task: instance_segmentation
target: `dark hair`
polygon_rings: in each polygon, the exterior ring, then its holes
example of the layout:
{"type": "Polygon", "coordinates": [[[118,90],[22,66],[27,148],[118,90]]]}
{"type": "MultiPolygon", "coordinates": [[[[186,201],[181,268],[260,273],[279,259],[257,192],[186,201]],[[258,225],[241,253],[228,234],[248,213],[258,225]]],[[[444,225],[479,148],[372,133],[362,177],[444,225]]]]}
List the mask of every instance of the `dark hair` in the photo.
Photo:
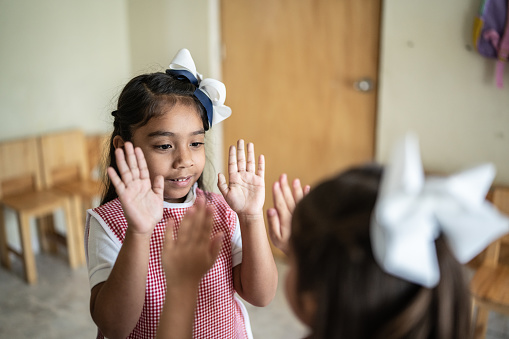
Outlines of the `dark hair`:
{"type": "MultiPolygon", "coordinates": [[[[179,80],[176,76],[166,73],[158,72],[137,76],[128,82],[119,96],[117,108],[112,114],[114,118],[114,128],[109,143],[109,163],[105,167],[112,166],[118,173],[118,169],[114,153],[113,139],[118,135],[125,141],[131,141],[134,132],[137,128],[145,125],[151,119],[162,114],[162,107],[172,107],[177,103],[189,106],[195,106],[197,111],[203,122],[203,126],[206,131],[210,128],[205,109],[198,99],[193,95],[197,87],[186,80],[179,80]]],[[[101,205],[115,199],[117,196],[115,189],[107,175],[104,176],[105,184],[105,191],[102,198],[101,205]]],[[[201,175],[197,183],[201,188],[203,185],[203,179],[201,175]]]]}
{"type": "Polygon", "coordinates": [[[370,236],[370,222],[383,169],[375,164],[351,169],[319,185],[300,201],[295,210],[290,241],[296,261],[297,273],[297,292],[310,292],[316,302],[316,309],[311,326],[314,338],[342,338],[427,339],[431,338],[448,339],[468,338],[470,326],[470,300],[463,269],[453,256],[442,237],[435,240],[441,273],[440,283],[435,288],[429,289],[385,273],[376,262],[372,254],[370,236]]]}

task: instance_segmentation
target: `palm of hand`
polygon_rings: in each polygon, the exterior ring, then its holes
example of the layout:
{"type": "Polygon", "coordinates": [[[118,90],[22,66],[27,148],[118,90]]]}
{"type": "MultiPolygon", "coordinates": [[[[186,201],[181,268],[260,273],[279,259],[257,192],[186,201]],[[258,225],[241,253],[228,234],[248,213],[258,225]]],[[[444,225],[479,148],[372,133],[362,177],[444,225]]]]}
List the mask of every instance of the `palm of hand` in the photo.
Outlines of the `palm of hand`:
{"type": "Polygon", "coordinates": [[[229,191],[225,194],[225,199],[231,208],[238,213],[251,214],[255,214],[262,210],[265,197],[264,178],[253,173],[249,172],[235,172],[229,174],[229,191]]]}
{"type": "Polygon", "coordinates": [[[219,174],[218,187],[229,206],[238,214],[253,215],[258,215],[262,213],[265,199],[265,185],[264,181],[265,161],[263,155],[260,155],[258,161],[258,167],[256,167],[254,147],[253,143],[248,143],[247,148],[247,160],[244,151],[244,140],[240,139],[237,144],[237,149],[233,146],[230,147],[228,168],[229,180],[227,184],[223,175],[219,174]]]}
{"type": "Polygon", "coordinates": [[[138,148],[134,149],[132,143],[126,142],[123,149],[119,147],[115,152],[120,177],[112,167],[108,168],[108,174],[120,200],[128,225],[128,229],[134,232],[142,234],[151,234],[156,224],[162,219],[163,213],[163,196],[164,186],[163,177],[157,176],[152,187],[148,168],[142,150],[138,148]]]}
{"type": "Polygon", "coordinates": [[[122,204],[124,212],[128,225],[132,225],[135,231],[142,233],[150,232],[153,228],[163,217],[163,202],[162,197],[158,196],[152,189],[151,181],[147,177],[147,179],[134,180],[127,185],[125,191],[121,194],[119,194],[119,198],[122,204]]]}

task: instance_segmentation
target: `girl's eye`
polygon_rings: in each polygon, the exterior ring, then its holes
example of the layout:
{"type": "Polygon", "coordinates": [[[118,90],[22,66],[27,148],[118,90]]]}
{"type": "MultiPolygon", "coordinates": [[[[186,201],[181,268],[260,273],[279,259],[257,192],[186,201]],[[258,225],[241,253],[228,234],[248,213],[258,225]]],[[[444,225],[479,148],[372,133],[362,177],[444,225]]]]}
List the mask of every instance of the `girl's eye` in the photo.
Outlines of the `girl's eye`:
{"type": "Polygon", "coordinates": [[[159,149],[166,150],[172,148],[172,146],[168,144],[162,144],[164,145],[160,145],[154,146],[159,149]]]}

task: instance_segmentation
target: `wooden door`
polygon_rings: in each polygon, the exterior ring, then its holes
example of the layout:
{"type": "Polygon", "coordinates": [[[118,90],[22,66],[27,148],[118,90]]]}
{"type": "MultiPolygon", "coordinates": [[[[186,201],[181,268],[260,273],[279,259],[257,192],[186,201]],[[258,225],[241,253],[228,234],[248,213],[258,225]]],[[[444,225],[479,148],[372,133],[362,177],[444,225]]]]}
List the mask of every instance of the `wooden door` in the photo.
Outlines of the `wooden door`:
{"type": "Polygon", "coordinates": [[[266,159],[266,177],[267,193],[266,206],[272,206],[271,185],[284,172],[292,179],[298,176],[305,183],[315,184],[324,178],[352,165],[373,160],[374,151],[379,43],[380,9],[380,0],[222,0],[221,7],[222,38],[224,43],[223,80],[227,88],[226,104],[232,108],[233,115],[224,122],[224,142],[227,155],[227,147],[240,138],[255,143],[256,154],[264,153],[266,159]],[[372,90],[364,92],[355,88],[354,83],[367,77],[375,84],[372,90]]]}

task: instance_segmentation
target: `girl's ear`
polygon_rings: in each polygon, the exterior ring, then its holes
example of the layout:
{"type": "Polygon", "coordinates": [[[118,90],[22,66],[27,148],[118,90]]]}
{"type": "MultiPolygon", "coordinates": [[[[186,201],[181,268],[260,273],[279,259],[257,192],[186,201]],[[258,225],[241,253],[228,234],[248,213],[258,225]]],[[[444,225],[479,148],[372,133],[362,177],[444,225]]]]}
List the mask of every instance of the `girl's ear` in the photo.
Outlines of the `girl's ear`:
{"type": "Polygon", "coordinates": [[[123,147],[125,143],[121,136],[117,135],[113,138],[113,145],[115,148],[116,149],[121,148],[123,147]]]}

